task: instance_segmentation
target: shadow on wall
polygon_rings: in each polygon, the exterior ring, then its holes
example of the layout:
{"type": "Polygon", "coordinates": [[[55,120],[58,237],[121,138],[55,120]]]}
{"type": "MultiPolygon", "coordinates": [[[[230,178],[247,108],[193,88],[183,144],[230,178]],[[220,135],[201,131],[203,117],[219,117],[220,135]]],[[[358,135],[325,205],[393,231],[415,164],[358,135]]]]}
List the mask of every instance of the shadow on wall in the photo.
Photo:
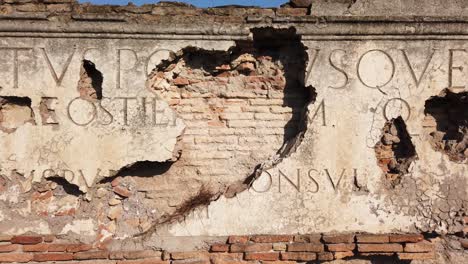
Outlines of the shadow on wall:
{"type": "Polygon", "coordinates": [[[305,82],[306,70],[308,59],[307,48],[301,43],[301,35],[296,34],[295,28],[291,27],[287,29],[257,28],[252,29],[254,40],[254,47],[259,56],[270,56],[275,60],[280,61],[283,65],[284,73],[286,82],[284,90],[283,106],[292,108],[292,118],[289,120],[284,129],[284,143],[297,135],[303,128],[304,122],[302,122],[303,112],[308,104],[316,99],[311,87],[305,87],[305,82]]]}
{"type": "Polygon", "coordinates": [[[468,92],[454,93],[446,89],[438,96],[434,96],[425,102],[425,120],[423,125],[428,132],[431,138],[430,143],[434,149],[447,155],[451,161],[458,162],[464,162],[468,157],[468,92]]]}

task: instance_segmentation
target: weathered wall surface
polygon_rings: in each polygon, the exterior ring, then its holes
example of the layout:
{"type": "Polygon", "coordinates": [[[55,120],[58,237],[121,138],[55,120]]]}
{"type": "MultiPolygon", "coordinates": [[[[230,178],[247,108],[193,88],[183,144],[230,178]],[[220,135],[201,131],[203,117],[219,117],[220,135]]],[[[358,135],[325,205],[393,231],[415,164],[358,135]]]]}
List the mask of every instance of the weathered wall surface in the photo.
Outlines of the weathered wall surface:
{"type": "MultiPolygon", "coordinates": [[[[410,1],[334,1],[294,1],[278,9],[228,7],[207,9],[167,3],[141,6],[95,6],[65,1],[0,1],[0,234],[4,234],[0,252],[11,252],[0,261],[39,261],[70,260],[65,256],[54,257],[52,252],[72,252],[71,259],[133,259],[92,251],[88,257],[72,255],[87,250],[190,250],[205,248],[213,243],[212,252],[248,253],[228,261],[304,261],[379,256],[397,256],[401,259],[434,258],[434,249],[452,257],[436,261],[462,261],[464,253],[468,199],[468,89],[466,85],[468,64],[466,2],[456,0],[423,5],[410,1]],[[56,250],[47,238],[21,235],[56,235],[61,243],[86,243],[90,248],[56,250]],[[330,241],[319,233],[347,235],[330,241]],[[408,243],[427,243],[433,245],[415,249],[408,243]],[[382,234],[377,238],[361,238],[361,233],[382,234]],[[393,238],[387,234],[415,234],[424,234],[393,238]],[[306,240],[291,235],[316,234],[306,240]],[[338,249],[327,244],[348,244],[338,249]],[[44,256],[32,256],[32,251],[43,252],[44,256]],[[32,249],[20,244],[38,244],[32,249]]],[[[168,255],[144,251],[134,259],[154,258],[163,261],[199,259],[200,255],[168,255]]],[[[201,257],[213,261],[213,255],[201,257]]]]}

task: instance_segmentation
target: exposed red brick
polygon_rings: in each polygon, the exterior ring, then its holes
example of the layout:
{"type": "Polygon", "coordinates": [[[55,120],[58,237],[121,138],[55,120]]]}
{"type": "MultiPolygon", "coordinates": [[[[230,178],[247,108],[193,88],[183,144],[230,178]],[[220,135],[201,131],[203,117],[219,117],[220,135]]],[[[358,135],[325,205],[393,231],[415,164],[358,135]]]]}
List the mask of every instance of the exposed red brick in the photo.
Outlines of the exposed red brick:
{"type": "Polygon", "coordinates": [[[50,191],[42,192],[44,193],[35,192],[33,193],[31,199],[34,201],[38,201],[36,200],[42,201],[46,200],[52,197],[53,196],[53,192],[49,190],[50,191]]]}
{"type": "Polygon", "coordinates": [[[126,188],[121,186],[117,186],[113,187],[114,194],[115,193],[123,197],[127,197],[126,198],[131,196],[131,192],[126,188]]]}
{"type": "Polygon", "coordinates": [[[109,252],[107,251],[89,251],[87,252],[80,252],[76,253],[73,255],[74,259],[79,260],[98,259],[107,259],[109,256],[109,252]]]}
{"type": "Polygon", "coordinates": [[[210,260],[194,259],[188,259],[186,260],[177,260],[171,261],[171,264],[211,264],[210,260]]]}
{"type": "Polygon", "coordinates": [[[393,243],[412,242],[414,243],[422,241],[424,238],[424,236],[420,234],[398,234],[396,235],[390,235],[389,238],[389,242],[393,243]]]}
{"type": "Polygon", "coordinates": [[[178,77],[173,80],[173,84],[177,86],[182,86],[189,85],[190,83],[188,79],[182,77],[178,77]]]}
{"type": "Polygon", "coordinates": [[[228,243],[232,244],[239,243],[247,243],[249,240],[249,236],[229,236],[228,241],[228,243]]]}
{"type": "Polygon", "coordinates": [[[227,244],[213,244],[210,249],[213,252],[225,252],[229,251],[229,245],[227,244]]]}
{"type": "Polygon", "coordinates": [[[293,244],[288,244],[287,251],[292,252],[304,251],[305,252],[322,252],[324,251],[324,247],[322,244],[308,243],[291,243],[293,244]]]}
{"type": "Polygon", "coordinates": [[[48,250],[49,244],[37,244],[33,245],[24,245],[23,247],[23,251],[26,252],[44,252],[48,250]]]}
{"type": "Polygon", "coordinates": [[[22,263],[26,262],[30,262],[33,258],[33,254],[27,253],[8,253],[4,254],[0,254],[0,263],[18,262],[22,263]]]}
{"type": "Polygon", "coordinates": [[[172,252],[171,254],[171,258],[175,260],[190,259],[207,259],[209,256],[208,252],[204,251],[194,251],[190,252],[172,252]]]}
{"type": "Polygon", "coordinates": [[[92,245],[86,244],[50,244],[49,247],[48,251],[51,252],[71,252],[73,253],[78,252],[87,251],[92,249],[92,245]]]}
{"type": "MultiPolygon", "coordinates": [[[[67,247],[67,252],[74,252],[72,253],[87,251],[91,250],[93,248],[92,245],[88,244],[69,244],[67,247]]],[[[49,246],[49,250],[50,252],[50,248],[49,246]]]]}
{"type": "Polygon", "coordinates": [[[150,258],[155,259],[159,258],[159,260],[162,260],[162,252],[158,251],[150,250],[141,250],[137,251],[128,251],[124,252],[124,258],[127,259],[139,259],[150,258]]]}
{"type": "MultiPolygon", "coordinates": [[[[113,251],[109,253],[109,259],[117,260],[121,260],[125,259],[124,254],[126,253],[123,251],[113,251]]],[[[170,257],[169,258],[170,260],[170,257]]]]}
{"type": "Polygon", "coordinates": [[[358,244],[358,251],[361,252],[402,252],[403,250],[403,246],[399,244],[358,244]]]}
{"type": "Polygon", "coordinates": [[[435,254],[434,252],[431,252],[427,253],[398,253],[398,255],[399,259],[404,260],[418,260],[433,259],[435,258],[435,254]]]}
{"type": "Polygon", "coordinates": [[[324,235],[322,239],[327,243],[333,244],[344,243],[353,243],[354,241],[354,234],[344,234],[342,235],[324,235]]]}
{"type": "Polygon", "coordinates": [[[351,251],[346,251],[348,252],[335,252],[334,255],[335,259],[341,259],[349,257],[353,257],[354,255],[355,254],[351,251]]]}
{"type": "Polygon", "coordinates": [[[466,249],[468,249],[468,239],[462,239],[461,242],[462,247],[466,249]]]}
{"type": "Polygon", "coordinates": [[[51,252],[66,252],[69,245],[70,244],[50,244],[49,247],[48,251],[51,252]]]}
{"type": "Polygon", "coordinates": [[[60,211],[54,214],[56,216],[72,216],[76,214],[76,210],[75,208],[71,208],[67,210],[60,211]]]}
{"type": "Polygon", "coordinates": [[[273,250],[276,251],[286,251],[287,247],[287,244],[285,243],[273,243],[273,250]]]}
{"type": "Polygon", "coordinates": [[[111,182],[111,186],[114,187],[118,186],[120,183],[122,178],[121,177],[118,177],[114,178],[111,182]]]}
{"type": "Polygon", "coordinates": [[[243,253],[211,253],[210,256],[210,260],[214,262],[218,262],[220,261],[224,262],[231,261],[242,261],[243,257],[243,253]]]}
{"type": "Polygon", "coordinates": [[[249,252],[245,254],[245,259],[248,260],[260,260],[271,261],[278,260],[279,258],[279,253],[277,252],[249,252]]]}
{"type": "Polygon", "coordinates": [[[280,261],[262,261],[262,264],[297,264],[297,262],[295,261],[284,261],[278,260],[280,261]]]}
{"type": "Polygon", "coordinates": [[[38,262],[55,261],[63,261],[72,260],[73,258],[73,254],[67,253],[38,253],[34,254],[33,260],[38,262]]]}
{"type": "Polygon", "coordinates": [[[412,243],[407,243],[405,246],[404,251],[407,252],[416,252],[414,253],[421,252],[429,252],[434,250],[434,245],[431,243],[427,241],[422,241],[424,242],[412,243]]]}
{"type": "Polygon", "coordinates": [[[329,251],[340,252],[352,251],[354,250],[356,245],[354,244],[346,244],[340,243],[342,244],[329,244],[328,243],[327,248],[329,251]]]}
{"type": "Polygon", "coordinates": [[[16,244],[38,244],[42,242],[43,240],[43,238],[39,236],[15,236],[11,239],[11,243],[16,244]]]}
{"type": "Polygon", "coordinates": [[[170,261],[164,261],[158,258],[149,258],[151,259],[135,260],[129,260],[117,261],[116,264],[170,264],[170,261]]]}
{"type": "Polygon", "coordinates": [[[0,242],[9,242],[11,240],[12,236],[6,235],[0,235],[0,242]]]}
{"type": "Polygon", "coordinates": [[[251,237],[251,241],[258,243],[267,243],[284,242],[288,242],[293,241],[293,236],[289,235],[257,235],[259,236],[255,236],[251,237]]]}
{"type": "Polygon", "coordinates": [[[294,236],[294,242],[311,243],[321,243],[321,238],[323,237],[319,234],[311,234],[309,235],[298,235],[294,236]]]}
{"type": "Polygon", "coordinates": [[[13,244],[6,244],[4,245],[0,245],[0,252],[11,252],[15,251],[19,249],[19,245],[13,244]]]}
{"type": "Polygon", "coordinates": [[[356,236],[358,244],[359,243],[388,243],[389,241],[389,236],[387,235],[358,235],[356,236]]]}
{"type": "Polygon", "coordinates": [[[333,253],[329,252],[322,252],[317,254],[317,259],[320,261],[330,261],[334,259],[334,257],[333,253]]]}
{"type": "Polygon", "coordinates": [[[385,256],[390,257],[395,255],[397,253],[393,252],[392,253],[386,252],[370,252],[366,253],[359,253],[359,256],[366,257],[383,256],[385,256]]]}
{"type": "Polygon", "coordinates": [[[284,260],[306,261],[310,261],[315,260],[317,259],[317,255],[316,253],[304,252],[281,252],[281,259],[284,260]]]}
{"type": "Polygon", "coordinates": [[[55,240],[55,236],[53,235],[47,235],[43,237],[43,242],[48,243],[50,243],[54,241],[55,240]]]}
{"type": "Polygon", "coordinates": [[[213,127],[224,127],[225,125],[225,123],[220,121],[208,121],[207,124],[208,126],[213,127]]]}
{"type": "Polygon", "coordinates": [[[266,243],[260,243],[258,244],[232,244],[230,247],[230,252],[255,252],[268,251],[272,250],[272,244],[266,243]]]}

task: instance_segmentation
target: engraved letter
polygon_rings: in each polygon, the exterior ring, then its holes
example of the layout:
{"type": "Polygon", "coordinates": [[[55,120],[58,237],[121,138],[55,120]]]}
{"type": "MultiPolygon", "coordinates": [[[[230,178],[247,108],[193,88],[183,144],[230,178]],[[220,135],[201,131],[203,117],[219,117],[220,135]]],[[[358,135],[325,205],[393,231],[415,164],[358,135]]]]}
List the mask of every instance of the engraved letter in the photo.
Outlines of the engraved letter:
{"type": "Polygon", "coordinates": [[[334,182],[328,170],[329,169],[325,169],[325,171],[331,183],[333,188],[336,191],[337,190],[342,179],[345,173],[345,169],[344,168],[336,184],[334,182]]]}
{"type": "Polygon", "coordinates": [[[42,122],[43,125],[57,125],[59,124],[57,120],[56,119],[56,114],[55,109],[51,108],[52,101],[59,99],[56,97],[42,97],[41,99],[40,106],[39,106],[42,122]],[[49,123],[48,119],[52,119],[49,123]]]}
{"type": "Polygon", "coordinates": [[[102,104],[103,100],[106,99],[110,99],[108,98],[104,98],[103,96],[102,100],[99,101],[98,105],[100,110],[102,110],[107,116],[108,114],[109,120],[107,123],[99,123],[102,125],[106,125],[104,126],[111,124],[113,122],[114,118],[112,114],[105,108],[104,107],[102,104]]]}
{"type": "Polygon", "coordinates": [[[169,52],[169,54],[174,54],[174,52],[170,50],[166,49],[159,49],[155,51],[147,58],[145,66],[145,75],[146,73],[148,77],[151,73],[152,72],[148,72],[149,68],[149,65],[153,56],[154,56],[160,52],[165,51],[169,52]]]}
{"type": "Polygon", "coordinates": [[[313,122],[317,115],[321,108],[322,120],[322,126],[327,126],[326,123],[326,116],[325,107],[325,103],[324,98],[321,103],[318,106],[314,114],[310,120],[310,122],[313,122]]]}
{"type": "Polygon", "coordinates": [[[130,67],[126,67],[125,71],[126,70],[133,70],[136,66],[138,61],[138,57],[136,52],[134,50],[130,49],[117,49],[117,61],[116,80],[116,88],[119,89],[121,88],[121,79],[122,71],[121,73],[122,68],[121,65],[122,55],[122,51],[127,51],[131,52],[135,60],[135,63],[130,67]]]}
{"type": "Polygon", "coordinates": [[[122,112],[123,110],[124,125],[128,126],[128,100],[137,100],[137,97],[118,97],[115,99],[123,99],[123,107],[122,112]]]}
{"type": "Polygon", "coordinates": [[[466,50],[464,49],[449,49],[449,59],[448,78],[448,88],[455,89],[463,89],[466,87],[464,86],[453,86],[453,69],[460,70],[458,71],[463,71],[463,67],[461,66],[453,66],[453,58],[454,52],[459,51],[466,52],[466,50]]]}
{"type": "Polygon", "coordinates": [[[281,180],[282,176],[299,192],[300,192],[300,169],[297,169],[297,184],[294,184],[292,180],[287,177],[280,169],[279,172],[279,193],[281,193],[281,180]]]}
{"type": "Polygon", "coordinates": [[[390,121],[390,117],[388,115],[388,108],[390,103],[398,101],[402,103],[402,106],[407,109],[408,113],[408,115],[405,119],[404,117],[404,121],[406,121],[410,118],[411,114],[411,108],[408,102],[405,100],[401,98],[391,98],[393,99],[389,99],[385,104],[383,108],[383,114],[386,121],[390,121]]]}
{"type": "Polygon", "coordinates": [[[55,81],[57,86],[60,86],[67,70],[71,62],[76,49],[77,48],[74,48],[72,53],[69,56],[66,62],[65,63],[64,67],[61,72],[58,76],[49,58],[45,49],[46,48],[41,48],[43,55],[46,61],[53,78],[54,78],[55,81]]]}
{"type": "Polygon", "coordinates": [[[2,48],[4,47],[0,48],[0,49],[13,50],[13,88],[16,89],[19,87],[19,60],[18,56],[20,51],[25,51],[32,50],[32,48],[2,48]]]}
{"type": "Polygon", "coordinates": [[[338,49],[332,51],[329,56],[329,62],[331,66],[339,72],[342,73],[345,79],[343,85],[339,86],[329,86],[329,88],[337,89],[341,89],[346,87],[348,83],[349,79],[348,74],[342,69],[335,65],[332,59],[333,53],[342,51],[341,52],[345,53],[345,50],[338,49]]]}
{"type": "Polygon", "coordinates": [[[420,84],[422,79],[424,76],[436,50],[434,49],[426,63],[422,72],[419,78],[417,77],[415,72],[414,71],[413,67],[412,67],[407,54],[405,50],[403,49],[401,49],[403,56],[407,65],[409,69],[414,82],[415,82],[417,88],[420,84]]]}
{"type": "Polygon", "coordinates": [[[310,169],[308,172],[308,176],[310,180],[311,179],[315,185],[316,187],[314,191],[311,191],[309,192],[316,193],[319,191],[319,185],[317,181],[313,178],[311,174],[312,174],[312,172],[318,173],[318,171],[314,169],[310,169]]]}
{"type": "Polygon", "coordinates": [[[95,105],[93,103],[86,100],[81,99],[80,97],[77,97],[71,101],[70,102],[67,107],[67,113],[70,120],[75,124],[79,126],[85,126],[91,123],[95,118],[97,114],[97,110],[95,105]],[[93,112],[92,116],[88,122],[84,123],[79,123],[77,122],[72,118],[70,108],[73,102],[74,102],[79,99],[84,102],[86,102],[92,106],[93,112]]]}
{"type": "Polygon", "coordinates": [[[307,72],[306,78],[305,81],[306,82],[308,81],[314,65],[318,57],[318,55],[320,51],[320,49],[315,49],[315,52],[313,57],[308,67],[307,72]]]}
{"type": "Polygon", "coordinates": [[[389,83],[393,79],[395,72],[395,64],[393,60],[389,54],[382,50],[376,49],[374,50],[370,50],[363,54],[359,59],[357,65],[357,76],[361,83],[367,87],[377,89],[379,89],[383,87],[389,83]],[[368,54],[372,52],[379,52],[381,53],[390,61],[392,69],[391,75],[388,80],[384,83],[380,85],[373,86],[364,82],[360,73],[360,68],[362,59],[368,54]]]}
{"type": "Polygon", "coordinates": [[[270,189],[272,185],[272,178],[271,174],[267,171],[263,171],[262,174],[262,176],[264,172],[265,173],[268,175],[268,183],[269,181],[267,188],[266,186],[265,190],[258,190],[254,188],[254,184],[256,181],[253,182],[250,187],[252,190],[258,193],[264,193],[270,190],[270,189]]]}
{"type": "MultiPolygon", "coordinates": [[[[143,124],[145,125],[148,123],[146,122],[147,116],[147,104],[146,97],[142,97],[142,111],[141,115],[143,124]]],[[[156,107],[156,97],[155,99],[153,96],[151,104],[152,108],[152,125],[155,126],[156,124],[156,112],[157,114],[156,107]]]]}

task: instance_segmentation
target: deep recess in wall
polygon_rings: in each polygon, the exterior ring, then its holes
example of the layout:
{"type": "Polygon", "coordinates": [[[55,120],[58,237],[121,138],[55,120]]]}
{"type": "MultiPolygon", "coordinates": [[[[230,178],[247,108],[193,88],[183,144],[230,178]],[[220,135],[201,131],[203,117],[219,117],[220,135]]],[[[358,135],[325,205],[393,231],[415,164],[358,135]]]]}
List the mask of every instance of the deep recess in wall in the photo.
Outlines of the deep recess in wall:
{"type": "Polygon", "coordinates": [[[28,97],[8,96],[0,96],[0,130],[7,133],[11,133],[24,124],[28,123],[35,124],[34,113],[31,107],[32,100],[28,97]]]}
{"type": "Polygon", "coordinates": [[[47,181],[53,182],[57,184],[57,186],[54,190],[55,195],[59,196],[69,194],[67,195],[79,196],[84,194],[79,188],[78,186],[70,183],[65,179],[61,177],[50,177],[46,179],[48,180],[47,181]]]}
{"type": "Polygon", "coordinates": [[[468,92],[454,93],[446,89],[438,96],[434,96],[428,99],[425,104],[425,115],[424,126],[431,139],[430,142],[434,149],[446,154],[452,162],[464,162],[468,157],[468,92]]]}
{"type": "Polygon", "coordinates": [[[379,166],[384,172],[388,183],[393,187],[399,184],[403,176],[408,173],[412,162],[416,160],[417,158],[415,147],[412,142],[404,121],[401,116],[397,117],[397,118],[387,121],[384,126],[381,139],[375,146],[375,151],[379,166]]]}
{"type": "Polygon", "coordinates": [[[101,100],[103,96],[102,89],[103,79],[103,74],[97,69],[95,64],[89,60],[83,60],[82,64],[82,68],[80,74],[80,79],[78,85],[78,89],[81,98],[93,101],[94,100],[101,100]]]}
{"type": "Polygon", "coordinates": [[[131,165],[124,167],[117,172],[116,177],[132,176],[143,177],[150,177],[163,174],[168,171],[173,164],[173,162],[160,162],[144,161],[140,161],[131,165]]]}

